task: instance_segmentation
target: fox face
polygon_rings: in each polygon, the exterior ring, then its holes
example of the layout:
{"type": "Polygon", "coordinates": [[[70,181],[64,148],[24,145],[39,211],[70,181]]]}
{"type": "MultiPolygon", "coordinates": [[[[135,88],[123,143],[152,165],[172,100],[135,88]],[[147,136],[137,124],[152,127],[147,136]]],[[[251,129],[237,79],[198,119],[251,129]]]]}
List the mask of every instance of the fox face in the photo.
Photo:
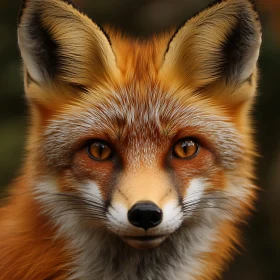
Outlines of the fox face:
{"type": "Polygon", "coordinates": [[[59,0],[30,0],[24,2],[18,28],[19,44],[25,68],[25,88],[31,111],[31,125],[28,149],[27,169],[35,198],[41,206],[42,212],[51,218],[61,234],[76,238],[78,234],[89,236],[98,231],[123,244],[128,244],[134,248],[160,250],[167,244],[174,242],[186,247],[185,254],[189,258],[206,259],[214,252],[218,263],[229,255],[233,243],[237,241],[237,225],[250,211],[255,195],[255,188],[252,183],[253,173],[254,147],[251,137],[250,111],[255,97],[257,74],[256,66],[261,42],[261,30],[253,4],[248,0],[233,0],[221,1],[203,11],[188,21],[179,29],[141,41],[125,37],[117,31],[108,28],[104,31],[67,1],[59,0]],[[188,241],[178,240],[180,236],[189,236],[188,241]],[[218,247],[220,254],[215,253],[218,247]]]}

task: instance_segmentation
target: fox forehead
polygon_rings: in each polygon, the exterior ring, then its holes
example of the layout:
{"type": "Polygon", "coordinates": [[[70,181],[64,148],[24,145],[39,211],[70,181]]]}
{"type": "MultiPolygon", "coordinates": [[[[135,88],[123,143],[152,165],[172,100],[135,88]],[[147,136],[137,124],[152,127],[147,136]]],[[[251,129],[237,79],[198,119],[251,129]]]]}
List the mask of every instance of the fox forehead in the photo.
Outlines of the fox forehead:
{"type": "Polygon", "coordinates": [[[94,93],[90,94],[83,99],[67,106],[54,117],[50,119],[44,133],[44,153],[49,155],[51,162],[67,158],[62,154],[69,155],[78,142],[94,139],[100,139],[115,143],[125,152],[129,159],[151,161],[157,157],[162,150],[169,146],[172,141],[185,137],[201,137],[212,145],[219,160],[225,167],[232,168],[242,152],[242,140],[230,117],[222,113],[221,107],[215,106],[208,100],[197,99],[190,94],[184,93],[183,100],[180,94],[171,93],[157,86],[146,88],[146,93],[139,92],[135,86],[120,88],[109,93],[104,93],[103,97],[96,98],[94,93]]]}

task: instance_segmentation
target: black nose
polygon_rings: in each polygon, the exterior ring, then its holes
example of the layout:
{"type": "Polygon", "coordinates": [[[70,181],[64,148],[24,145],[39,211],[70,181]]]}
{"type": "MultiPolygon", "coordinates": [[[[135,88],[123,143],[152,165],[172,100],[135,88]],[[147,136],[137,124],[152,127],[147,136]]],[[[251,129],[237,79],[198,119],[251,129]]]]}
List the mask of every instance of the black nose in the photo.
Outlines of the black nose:
{"type": "Polygon", "coordinates": [[[158,206],[151,202],[147,201],[143,201],[135,204],[128,212],[128,219],[131,224],[137,227],[140,227],[146,230],[146,231],[150,228],[154,227],[161,223],[162,219],[162,211],[158,206]]]}

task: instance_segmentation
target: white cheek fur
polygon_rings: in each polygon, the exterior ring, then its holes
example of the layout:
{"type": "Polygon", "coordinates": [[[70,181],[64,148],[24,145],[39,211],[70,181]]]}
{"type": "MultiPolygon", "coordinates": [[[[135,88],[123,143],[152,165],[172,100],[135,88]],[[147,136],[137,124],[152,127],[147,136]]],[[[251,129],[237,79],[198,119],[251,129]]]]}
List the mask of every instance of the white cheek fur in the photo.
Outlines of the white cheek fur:
{"type": "Polygon", "coordinates": [[[91,181],[89,181],[87,182],[79,185],[78,188],[82,194],[82,196],[86,199],[91,200],[89,201],[94,201],[103,205],[104,205],[104,201],[101,194],[100,190],[97,184],[91,181]]]}
{"type": "Polygon", "coordinates": [[[203,195],[206,188],[206,183],[204,179],[202,178],[196,178],[191,181],[188,188],[187,189],[185,196],[183,199],[183,202],[192,205],[191,208],[192,209],[196,203],[194,202],[199,202],[201,199],[203,195]]]}
{"type": "MultiPolygon", "coordinates": [[[[84,183],[75,184],[77,191],[80,191],[81,202],[85,200],[85,208],[80,207],[73,203],[71,197],[63,196],[58,186],[55,178],[47,177],[43,177],[36,185],[35,183],[34,194],[37,200],[41,203],[42,207],[42,212],[51,217],[52,218],[52,222],[58,226],[59,230],[58,234],[64,234],[73,236],[77,234],[80,230],[81,223],[84,219],[85,215],[87,217],[90,212],[88,211],[93,211],[95,209],[90,209],[86,210],[88,206],[86,204],[90,202],[94,208],[94,205],[99,205],[100,207],[104,207],[104,202],[102,198],[101,193],[98,187],[94,182],[88,181],[84,183]]],[[[94,211],[92,214],[94,220],[94,211]]],[[[79,198],[78,194],[77,196],[78,200],[79,198]]],[[[105,211],[104,216],[105,218],[105,211]]]]}

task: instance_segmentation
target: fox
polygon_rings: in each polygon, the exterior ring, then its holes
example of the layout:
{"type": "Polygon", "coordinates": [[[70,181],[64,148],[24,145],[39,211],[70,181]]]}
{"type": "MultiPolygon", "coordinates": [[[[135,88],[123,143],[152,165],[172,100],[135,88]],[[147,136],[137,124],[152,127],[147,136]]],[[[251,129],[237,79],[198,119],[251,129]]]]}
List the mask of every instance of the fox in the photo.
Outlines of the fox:
{"type": "Polygon", "coordinates": [[[29,125],[25,149],[26,153],[20,174],[10,186],[8,196],[0,204],[0,280],[77,280],[209,280],[220,279],[242,243],[241,228],[254,209],[258,188],[255,184],[255,164],[257,152],[254,136],[254,126],[252,114],[257,94],[258,78],[258,61],[262,37],[261,24],[253,0],[222,0],[215,2],[189,19],[180,27],[142,39],[127,35],[114,27],[100,26],[68,0],[24,0],[18,20],[18,43],[23,62],[24,86],[29,113],[29,125]]]}

